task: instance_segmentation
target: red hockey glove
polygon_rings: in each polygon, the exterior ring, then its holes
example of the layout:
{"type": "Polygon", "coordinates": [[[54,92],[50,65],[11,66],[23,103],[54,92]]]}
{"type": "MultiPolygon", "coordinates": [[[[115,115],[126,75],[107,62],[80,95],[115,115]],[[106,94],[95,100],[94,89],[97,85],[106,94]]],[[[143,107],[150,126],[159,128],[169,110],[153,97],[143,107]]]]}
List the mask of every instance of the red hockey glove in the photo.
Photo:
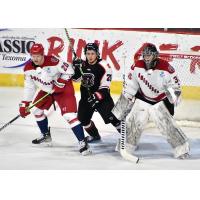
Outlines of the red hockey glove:
{"type": "Polygon", "coordinates": [[[54,84],[53,89],[54,93],[60,93],[64,91],[65,89],[66,80],[64,80],[60,78],[58,80],[54,82],[54,84]]]}
{"type": "Polygon", "coordinates": [[[26,101],[22,101],[19,105],[19,110],[21,117],[25,118],[25,117],[29,115],[30,113],[29,109],[28,109],[30,102],[26,101]]]}

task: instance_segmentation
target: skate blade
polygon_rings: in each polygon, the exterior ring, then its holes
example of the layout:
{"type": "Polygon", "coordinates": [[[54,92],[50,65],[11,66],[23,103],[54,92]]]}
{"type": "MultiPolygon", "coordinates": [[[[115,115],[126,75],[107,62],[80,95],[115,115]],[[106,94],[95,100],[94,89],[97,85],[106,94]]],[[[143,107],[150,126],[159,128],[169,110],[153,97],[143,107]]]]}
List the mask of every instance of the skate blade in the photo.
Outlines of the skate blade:
{"type": "Polygon", "coordinates": [[[81,154],[84,156],[91,155],[92,153],[92,151],[90,150],[85,150],[87,151],[83,151],[81,154]]]}
{"type": "Polygon", "coordinates": [[[184,154],[178,157],[177,159],[182,160],[189,159],[190,157],[191,156],[187,153],[185,154],[184,154]]]}
{"type": "Polygon", "coordinates": [[[53,143],[51,142],[45,142],[38,144],[33,144],[32,142],[32,147],[53,147],[53,143]]]}

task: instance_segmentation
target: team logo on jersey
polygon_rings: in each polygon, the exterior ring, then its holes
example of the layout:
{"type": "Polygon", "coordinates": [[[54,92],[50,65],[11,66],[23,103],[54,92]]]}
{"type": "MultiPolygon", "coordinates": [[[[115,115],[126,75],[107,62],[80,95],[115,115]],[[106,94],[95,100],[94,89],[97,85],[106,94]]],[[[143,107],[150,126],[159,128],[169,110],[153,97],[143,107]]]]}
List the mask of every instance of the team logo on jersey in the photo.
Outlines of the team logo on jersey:
{"type": "Polygon", "coordinates": [[[163,71],[160,73],[160,77],[164,77],[165,75],[163,71]]]}
{"type": "Polygon", "coordinates": [[[151,91],[158,94],[159,92],[156,88],[155,89],[151,83],[149,83],[149,82],[143,75],[139,73],[138,76],[138,77],[144,84],[144,85],[148,86],[146,87],[150,89],[148,90],[152,90],[151,91]]]}
{"type": "Polygon", "coordinates": [[[94,84],[94,78],[95,78],[94,74],[88,73],[84,73],[84,75],[82,77],[81,85],[85,87],[92,87],[94,84]]]}

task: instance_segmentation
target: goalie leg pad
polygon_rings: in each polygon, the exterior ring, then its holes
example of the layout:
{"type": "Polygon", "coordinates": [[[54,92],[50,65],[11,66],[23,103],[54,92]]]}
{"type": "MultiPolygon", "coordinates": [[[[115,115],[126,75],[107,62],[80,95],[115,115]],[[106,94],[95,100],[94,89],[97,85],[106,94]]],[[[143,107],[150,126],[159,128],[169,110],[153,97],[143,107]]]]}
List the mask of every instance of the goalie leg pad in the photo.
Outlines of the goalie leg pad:
{"type": "Polygon", "coordinates": [[[167,140],[172,147],[175,151],[175,157],[177,157],[183,153],[184,152],[185,153],[189,152],[189,148],[188,139],[181,129],[179,128],[174,119],[170,114],[163,102],[162,101],[158,103],[151,107],[150,112],[151,116],[157,127],[161,132],[161,133],[167,137],[167,140]]]}
{"type": "Polygon", "coordinates": [[[121,95],[117,102],[112,110],[112,112],[118,120],[123,120],[130,112],[133,106],[134,102],[133,102],[129,100],[122,94],[121,95]]]}
{"type": "Polygon", "coordinates": [[[129,114],[126,121],[127,137],[127,143],[132,145],[135,147],[137,146],[142,133],[145,127],[148,122],[149,118],[149,109],[150,105],[145,102],[142,101],[137,99],[133,108],[130,114],[130,116],[129,114]]]}

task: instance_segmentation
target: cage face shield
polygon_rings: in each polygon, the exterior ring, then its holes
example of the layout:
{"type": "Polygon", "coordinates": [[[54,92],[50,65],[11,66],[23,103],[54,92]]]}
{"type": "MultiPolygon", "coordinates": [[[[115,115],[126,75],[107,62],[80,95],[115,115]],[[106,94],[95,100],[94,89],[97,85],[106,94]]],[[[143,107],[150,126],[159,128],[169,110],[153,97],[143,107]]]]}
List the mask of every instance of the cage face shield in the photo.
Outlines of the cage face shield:
{"type": "Polygon", "coordinates": [[[157,58],[159,54],[159,52],[157,50],[155,45],[151,44],[147,44],[147,46],[143,49],[142,54],[143,59],[145,63],[146,67],[147,70],[152,69],[155,67],[157,58]]]}

